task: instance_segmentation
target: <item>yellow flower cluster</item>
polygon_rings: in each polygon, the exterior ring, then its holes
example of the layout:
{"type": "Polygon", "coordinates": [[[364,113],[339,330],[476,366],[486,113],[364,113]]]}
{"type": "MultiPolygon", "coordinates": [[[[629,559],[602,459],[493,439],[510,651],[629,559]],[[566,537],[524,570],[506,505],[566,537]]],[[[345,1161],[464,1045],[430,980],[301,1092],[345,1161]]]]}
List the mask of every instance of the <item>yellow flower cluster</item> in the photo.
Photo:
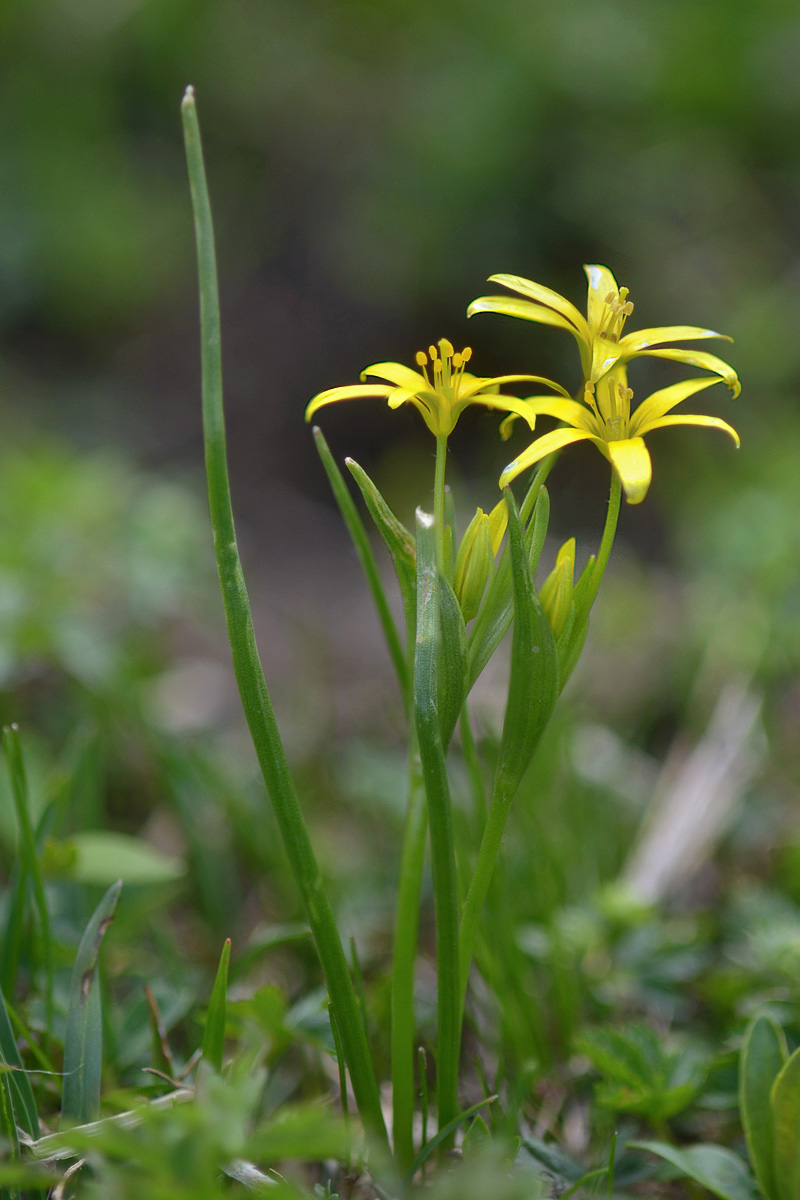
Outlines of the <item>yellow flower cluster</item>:
{"type": "Polygon", "coordinates": [[[458,354],[446,338],[416,354],[417,371],[393,361],[365,367],[359,384],[330,389],[315,396],[306,409],[307,421],[323,406],[343,400],[368,397],[385,399],[391,409],[409,403],[416,407],[436,439],[447,439],[465,408],[475,403],[506,413],[500,432],[507,438],[513,422],[521,416],[533,431],[538,416],[554,417],[562,426],[540,436],[504,469],[499,479],[502,487],[545,456],[570,444],[586,440],[593,442],[610,462],[622,484],[629,504],[639,503],[648,492],[653,468],[643,436],[656,429],[679,424],[718,428],[728,433],[739,446],[739,436],[730,424],[717,417],[672,412],[688,397],[718,382],[724,382],[735,397],[741,389],[735,370],[721,358],[702,350],[683,348],[672,343],[724,337],[713,330],[690,326],[657,327],[626,333],[625,326],[634,309],[627,287],[619,287],[610,269],[597,264],[585,266],[588,284],[586,317],[569,300],[547,287],[519,276],[500,274],[489,278],[512,294],[482,296],[469,306],[468,317],[478,313],[500,313],[566,330],[577,340],[584,380],[577,400],[557,382],[541,376],[525,374],[479,377],[465,370],[473,354],[468,346],[458,354]],[[627,363],[641,357],[661,358],[710,372],[653,392],[632,412],[633,391],[628,386],[627,363]],[[500,389],[523,382],[544,385],[551,394],[517,398],[500,389]]]}

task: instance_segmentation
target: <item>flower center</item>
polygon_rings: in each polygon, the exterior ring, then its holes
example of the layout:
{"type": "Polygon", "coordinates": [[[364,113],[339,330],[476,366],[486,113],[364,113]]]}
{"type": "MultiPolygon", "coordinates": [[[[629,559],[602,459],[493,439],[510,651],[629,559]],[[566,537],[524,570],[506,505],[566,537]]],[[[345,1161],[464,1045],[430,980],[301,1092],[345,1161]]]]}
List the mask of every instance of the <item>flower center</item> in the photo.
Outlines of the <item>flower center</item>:
{"type": "Polygon", "coordinates": [[[472,358],[472,348],[466,347],[459,353],[454,351],[453,345],[445,338],[441,338],[438,343],[438,347],[434,345],[429,346],[427,355],[423,350],[416,353],[415,360],[429,385],[452,401],[456,400],[460,380],[463,374],[465,365],[472,358]],[[432,377],[428,374],[429,361],[432,377]]]}
{"type": "Polygon", "coordinates": [[[634,310],[633,302],[628,300],[629,291],[628,287],[621,287],[618,293],[611,290],[605,298],[603,311],[600,322],[600,336],[615,343],[619,341],[625,322],[634,310]]]}
{"type": "Polygon", "coordinates": [[[603,427],[603,435],[607,441],[625,440],[628,436],[631,404],[633,390],[622,383],[611,374],[598,381],[597,388],[590,381],[585,384],[584,400],[591,409],[603,427]]]}

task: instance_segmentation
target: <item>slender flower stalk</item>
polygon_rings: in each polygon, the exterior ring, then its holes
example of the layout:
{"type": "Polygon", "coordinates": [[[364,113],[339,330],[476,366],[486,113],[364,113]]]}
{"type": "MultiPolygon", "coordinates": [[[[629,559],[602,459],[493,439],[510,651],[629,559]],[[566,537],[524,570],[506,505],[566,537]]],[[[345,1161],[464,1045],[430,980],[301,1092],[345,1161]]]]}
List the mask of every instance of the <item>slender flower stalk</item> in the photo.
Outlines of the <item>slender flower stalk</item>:
{"type": "Polygon", "coordinates": [[[223,404],[220,320],[213,229],[193,88],[183,97],[182,112],[196,233],[201,305],[202,400],[207,480],[214,545],[234,669],[247,722],[294,877],[302,897],[325,978],[360,1115],[371,1133],[386,1144],[387,1136],[367,1040],[347,963],[282,745],[258,653],[245,581],[237,546],[228,475],[223,404]]]}

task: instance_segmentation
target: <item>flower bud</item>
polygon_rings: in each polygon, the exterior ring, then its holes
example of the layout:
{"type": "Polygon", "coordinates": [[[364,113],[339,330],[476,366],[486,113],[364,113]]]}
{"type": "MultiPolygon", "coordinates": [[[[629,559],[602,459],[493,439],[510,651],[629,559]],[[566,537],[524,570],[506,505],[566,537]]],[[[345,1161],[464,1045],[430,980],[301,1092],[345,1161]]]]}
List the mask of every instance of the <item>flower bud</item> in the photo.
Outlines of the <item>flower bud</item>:
{"type": "Polygon", "coordinates": [[[465,621],[473,619],[477,614],[484,591],[491,572],[494,558],[492,543],[491,518],[479,507],[461,541],[454,569],[454,590],[459,602],[465,621]]]}
{"type": "Polygon", "coordinates": [[[540,589],[540,599],[555,637],[558,638],[565,629],[569,620],[573,594],[576,543],[574,536],[564,543],[558,553],[555,565],[540,589]]]}

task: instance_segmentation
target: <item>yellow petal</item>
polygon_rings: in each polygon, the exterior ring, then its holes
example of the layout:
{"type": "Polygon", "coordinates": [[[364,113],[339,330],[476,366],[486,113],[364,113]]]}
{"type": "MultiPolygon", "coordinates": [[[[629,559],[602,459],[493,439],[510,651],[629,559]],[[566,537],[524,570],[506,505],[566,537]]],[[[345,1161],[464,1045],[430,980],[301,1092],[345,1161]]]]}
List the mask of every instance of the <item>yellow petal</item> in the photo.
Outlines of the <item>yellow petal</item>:
{"type": "Polygon", "coordinates": [[[485,378],[470,377],[465,372],[461,381],[469,381],[466,386],[462,385],[459,389],[459,398],[472,397],[477,392],[485,388],[494,387],[499,387],[507,383],[516,382],[535,382],[550,387],[559,394],[567,398],[571,397],[570,393],[556,382],[546,377],[535,375],[506,375],[497,377],[485,378]]]}
{"type": "Polygon", "coordinates": [[[305,420],[309,421],[322,406],[344,400],[363,398],[386,398],[396,389],[383,385],[377,385],[361,384],[334,388],[320,393],[311,400],[306,409],[305,420]]]}
{"type": "Polygon", "coordinates": [[[729,364],[720,358],[707,352],[691,350],[666,348],[641,351],[638,356],[649,356],[677,362],[709,370],[720,376],[730,390],[734,399],[741,393],[741,385],[737,374],[729,364]]]}
{"type": "Polygon", "coordinates": [[[459,403],[456,408],[459,413],[468,404],[479,404],[492,409],[512,414],[514,419],[518,416],[524,418],[532,430],[535,425],[535,413],[530,412],[527,401],[508,396],[496,395],[488,393],[474,396],[468,401],[459,403]]]}
{"type": "Polygon", "coordinates": [[[652,463],[646,446],[641,436],[628,439],[608,442],[606,447],[608,455],[621,480],[629,504],[638,504],[645,498],[652,478],[652,463]]]}
{"type": "Polygon", "coordinates": [[[580,337],[588,343],[591,335],[586,320],[576,307],[563,296],[549,288],[523,277],[506,274],[497,274],[489,277],[489,281],[497,283],[557,312],[574,326],[580,337]]]}
{"type": "Polygon", "coordinates": [[[615,277],[607,267],[597,264],[583,265],[588,281],[588,288],[587,309],[588,323],[593,335],[597,335],[601,330],[607,297],[611,292],[617,297],[619,289],[615,277]]]}
{"type": "Polygon", "coordinates": [[[708,387],[716,385],[721,381],[717,378],[703,378],[686,380],[656,391],[642,401],[631,417],[629,429],[632,436],[642,433],[646,427],[650,428],[650,423],[664,416],[685,399],[708,387]]]}
{"type": "Polygon", "coordinates": [[[693,340],[708,338],[720,338],[731,341],[730,337],[709,329],[687,326],[670,326],[649,328],[636,331],[622,337],[619,344],[621,349],[627,354],[631,351],[635,353],[653,346],[676,341],[693,340]]]}
{"type": "Polygon", "coordinates": [[[376,376],[387,380],[399,387],[407,389],[413,392],[430,390],[430,385],[423,375],[401,364],[393,362],[382,362],[366,367],[361,373],[361,380],[368,376],[376,376]]]}
{"type": "Polygon", "coordinates": [[[740,439],[736,430],[722,419],[711,416],[688,414],[666,416],[648,423],[640,432],[644,433],[664,427],[683,425],[716,428],[728,433],[734,441],[738,449],[740,445],[740,439]]]}
{"type": "Polygon", "coordinates": [[[601,440],[587,431],[568,428],[561,428],[544,435],[533,442],[521,455],[506,466],[500,477],[499,486],[503,487],[528,468],[549,454],[574,442],[590,439],[600,444],[601,440]]]}
{"type": "Polygon", "coordinates": [[[578,338],[582,337],[573,323],[560,313],[544,305],[525,300],[502,296],[485,296],[477,299],[470,304],[467,310],[467,316],[470,317],[480,312],[492,312],[516,317],[565,329],[578,338]]]}
{"type": "Polygon", "coordinates": [[[591,411],[584,405],[574,400],[557,397],[541,396],[543,397],[531,397],[524,400],[526,412],[533,416],[544,415],[550,416],[596,435],[600,436],[601,432],[591,411]]]}

